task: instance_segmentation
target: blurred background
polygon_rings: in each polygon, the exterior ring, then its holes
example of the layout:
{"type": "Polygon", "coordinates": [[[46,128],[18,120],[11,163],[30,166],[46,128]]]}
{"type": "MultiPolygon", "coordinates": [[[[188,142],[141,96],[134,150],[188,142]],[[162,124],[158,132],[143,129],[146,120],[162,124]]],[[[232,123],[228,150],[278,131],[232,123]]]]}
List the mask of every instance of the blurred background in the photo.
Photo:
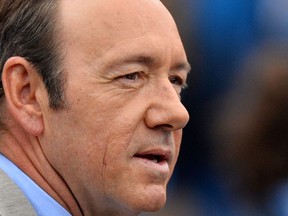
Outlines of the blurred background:
{"type": "Polygon", "coordinates": [[[242,0],[238,1],[224,0],[162,0],[174,17],[179,29],[192,69],[189,80],[189,88],[183,91],[182,100],[190,114],[190,121],[184,131],[182,147],[174,175],[169,185],[167,205],[162,211],[152,214],[141,214],[146,216],[150,215],[167,216],[252,216],[256,215],[288,216],[288,37],[288,0],[242,0]]]}

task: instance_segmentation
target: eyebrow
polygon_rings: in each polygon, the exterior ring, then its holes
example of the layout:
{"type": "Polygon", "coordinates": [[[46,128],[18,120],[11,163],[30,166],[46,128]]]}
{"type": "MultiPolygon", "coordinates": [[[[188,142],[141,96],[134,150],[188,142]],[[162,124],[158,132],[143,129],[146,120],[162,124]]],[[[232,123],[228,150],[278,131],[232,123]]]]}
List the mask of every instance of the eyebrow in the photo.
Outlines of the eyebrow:
{"type": "Polygon", "coordinates": [[[135,55],[124,58],[121,58],[112,63],[112,67],[115,67],[120,66],[124,64],[129,64],[136,63],[144,65],[151,66],[156,64],[156,60],[153,58],[149,56],[141,55],[135,55]]]}
{"type": "Polygon", "coordinates": [[[181,63],[177,63],[174,67],[173,65],[172,70],[182,71],[186,71],[187,73],[188,74],[189,74],[192,68],[190,64],[187,62],[179,62],[181,63]]]}
{"type": "MultiPolygon", "coordinates": [[[[112,67],[116,67],[123,64],[127,64],[136,63],[148,66],[149,67],[154,66],[158,64],[155,58],[149,56],[143,55],[134,55],[126,58],[120,59],[113,63],[112,67]]],[[[189,73],[191,69],[191,65],[187,62],[180,62],[175,64],[174,64],[171,69],[172,70],[183,70],[189,73]]]]}

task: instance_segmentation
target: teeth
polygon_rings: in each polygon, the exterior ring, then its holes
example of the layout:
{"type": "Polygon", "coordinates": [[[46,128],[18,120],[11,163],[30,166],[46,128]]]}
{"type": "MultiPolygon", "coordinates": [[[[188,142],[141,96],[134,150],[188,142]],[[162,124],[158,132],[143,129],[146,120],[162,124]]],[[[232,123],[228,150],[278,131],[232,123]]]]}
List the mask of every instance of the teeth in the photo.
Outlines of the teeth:
{"type": "Polygon", "coordinates": [[[156,159],[151,160],[156,163],[158,163],[158,160],[156,159]]]}
{"type": "Polygon", "coordinates": [[[155,163],[159,163],[162,159],[160,156],[148,154],[149,155],[136,155],[136,157],[137,157],[149,160],[155,163]]]}

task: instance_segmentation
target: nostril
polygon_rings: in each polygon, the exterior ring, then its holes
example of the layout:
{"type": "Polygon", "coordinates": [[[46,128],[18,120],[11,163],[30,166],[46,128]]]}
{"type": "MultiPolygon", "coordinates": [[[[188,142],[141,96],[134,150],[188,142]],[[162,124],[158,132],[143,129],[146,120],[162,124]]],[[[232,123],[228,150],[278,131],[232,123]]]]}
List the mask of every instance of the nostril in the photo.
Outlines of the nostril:
{"type": "Polygon", "coordinates": [[[169,131],[167,130],[171,131],[169,130],[173,130],[174,127],[172,125],[168,124],[158,124],[160,125],[156,125],[153,129],[165,130],[169,131]]]}
{"type": "Polygon", "coordinates": [[[174,127],[172,125],[168,124],[163,124],[161,127],[168,130],[173,130],[174,127]]]}

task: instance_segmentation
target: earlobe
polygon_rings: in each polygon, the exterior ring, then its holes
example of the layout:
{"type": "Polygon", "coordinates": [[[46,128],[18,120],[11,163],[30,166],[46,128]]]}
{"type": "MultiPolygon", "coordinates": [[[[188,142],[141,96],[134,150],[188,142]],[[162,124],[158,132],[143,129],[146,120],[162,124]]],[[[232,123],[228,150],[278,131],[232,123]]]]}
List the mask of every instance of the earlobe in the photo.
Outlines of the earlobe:
{"type": "Polygon", "coordinates": [[[41,91],[41,80],[36,70],[28,61],[21,57],[12,57],[6,61],[3,69],[2,76],[2,81],[5,94],[5,99],[7,106],[7,110],[12,116],[16,123],[24,129],[28,133],[32,135],[37,136],[42,133],[44,128],[40,103],[41,98],[38,98],[43,94],[37,94],[37,91],[41,91]]]}

